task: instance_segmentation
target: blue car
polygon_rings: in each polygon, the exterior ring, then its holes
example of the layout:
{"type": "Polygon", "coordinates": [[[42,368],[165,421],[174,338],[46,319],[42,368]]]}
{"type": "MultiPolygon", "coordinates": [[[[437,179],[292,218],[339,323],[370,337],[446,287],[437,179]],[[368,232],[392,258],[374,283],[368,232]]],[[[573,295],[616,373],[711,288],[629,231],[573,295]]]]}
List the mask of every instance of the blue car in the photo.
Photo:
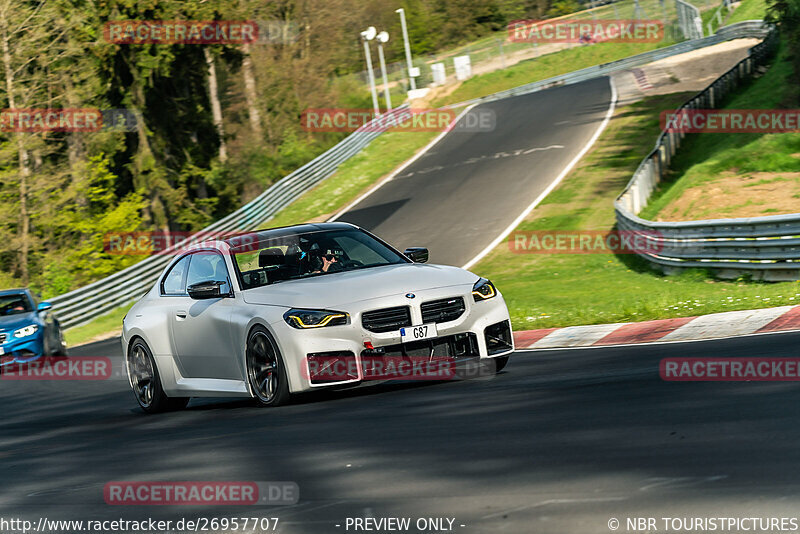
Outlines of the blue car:
{"type": "Polygon", "coordinates": [[[0,290],[0,363],[9,364],[15,361],[22,363],[44,356],[59,356],[66,355],[66,347],[59,323],[51,311],[52,305],[47,302],[41,302],[29,289],[0,290]]]}

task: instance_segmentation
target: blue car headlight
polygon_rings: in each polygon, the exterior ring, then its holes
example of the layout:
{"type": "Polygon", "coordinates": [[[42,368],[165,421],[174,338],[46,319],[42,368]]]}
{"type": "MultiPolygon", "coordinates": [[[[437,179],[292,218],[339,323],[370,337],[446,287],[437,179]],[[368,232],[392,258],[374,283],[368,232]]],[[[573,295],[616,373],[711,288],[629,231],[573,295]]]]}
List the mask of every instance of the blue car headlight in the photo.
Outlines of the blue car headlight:
{"type": "Polygon", "coordinates": [[[29,325],[22,328],[18,329],[13,332],[13,337],[18,338],[23,338],[31,336],[35,334],[38,330],[38,325],[29,325]]]}
{"type": "Polygon", "coordinates": [[[325,310],[301,309],[292,309],[284,314],[285,321],[291,326],[298,329],[304,329],[317,328],[329,326],[345,325],[349,323],[349,315],[344,312],[325,310]]]}
{"type": "Polygon", "coordinates": [[[495,287],[489,279],[481,278],[474,284],[472,294],[475,302],[478,302],[490,299],[496,296],[497,292],[495,287]]]}

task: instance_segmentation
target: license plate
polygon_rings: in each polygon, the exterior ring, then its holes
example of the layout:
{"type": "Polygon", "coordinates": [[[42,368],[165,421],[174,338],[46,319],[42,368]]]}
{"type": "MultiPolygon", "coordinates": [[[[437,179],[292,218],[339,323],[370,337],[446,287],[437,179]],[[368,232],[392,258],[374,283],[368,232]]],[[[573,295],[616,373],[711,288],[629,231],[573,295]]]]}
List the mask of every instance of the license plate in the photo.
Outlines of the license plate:
{"type": "Polygon", "coordinates": [[[437,337],[438,334],[437,329],[435,324],[425,324],[423,325],[418,325],[400,329],[400,333],[402,342],[408,342],[422,340],[437,337]]]}

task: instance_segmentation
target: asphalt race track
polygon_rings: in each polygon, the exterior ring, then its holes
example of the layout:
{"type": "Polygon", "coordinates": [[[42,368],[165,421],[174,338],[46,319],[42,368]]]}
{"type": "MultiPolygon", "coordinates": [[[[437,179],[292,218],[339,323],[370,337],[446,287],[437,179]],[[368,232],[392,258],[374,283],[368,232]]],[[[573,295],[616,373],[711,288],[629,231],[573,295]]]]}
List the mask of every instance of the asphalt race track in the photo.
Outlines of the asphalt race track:
{"type": "MultiPolygon", "coordinates": [[[[464,265],[486,247],[524,211],[556,178],[587,144],[602,122],[609,108],[612,94],[609,79],[605,77],[489,103],[474,107],[468,114],[479,118],[488,114],[494,118],[494,131],[460,131],[458,126],[409,167],[337,219],[364,227],[401,249],[410,246],[428,246],[432,263],[464,265]]],[[[461,123],[469,121],[470,117],[464,116],[461,123]]]]}
{"type": "MultiPolygon", "coordinates": [[[[125,519],[265,516],[280,518],[280,532],[316,533],[345,532],[346,517],[454,517],[454,531],[475,533],[520,532],[607,533],[611,517],[625,522],[627,517],[797,516],[800,388],[796,383],[675,383],[659,379],[658,360],[668,356],[796,356],[800,332],[693,343],[517,353],[503,374],[490,379],[387,386],[304,396],[285,408],[262,409],[240,400],[193,401],[185,411],[150,417],[141,413],[121,376],[103,382],[0,381],[3,416],[0,425],[0,517],[67,519],[125,519]],[[208,480],[296,481],[300,489],[300,503],[285,507],[126,507],[105,505],[102,490],[107,481],[208,480]]],[[[120,351],[112,341],[73,350],[73,356],[110,354],[116,371],[121,367],[120,351]]]]}

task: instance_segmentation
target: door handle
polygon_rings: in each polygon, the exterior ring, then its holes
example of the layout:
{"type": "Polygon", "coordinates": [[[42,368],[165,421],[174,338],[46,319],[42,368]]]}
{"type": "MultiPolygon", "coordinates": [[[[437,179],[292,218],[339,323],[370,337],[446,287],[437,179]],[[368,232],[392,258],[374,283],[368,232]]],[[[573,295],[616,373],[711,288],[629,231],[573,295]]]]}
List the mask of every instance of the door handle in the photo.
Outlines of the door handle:
{"type": "Polygon", "coordinates": [[[184,311],[180,311],[176,312],[176,318],[179,320],[185,320],[187,316],[187,313],[184,311]]]}

